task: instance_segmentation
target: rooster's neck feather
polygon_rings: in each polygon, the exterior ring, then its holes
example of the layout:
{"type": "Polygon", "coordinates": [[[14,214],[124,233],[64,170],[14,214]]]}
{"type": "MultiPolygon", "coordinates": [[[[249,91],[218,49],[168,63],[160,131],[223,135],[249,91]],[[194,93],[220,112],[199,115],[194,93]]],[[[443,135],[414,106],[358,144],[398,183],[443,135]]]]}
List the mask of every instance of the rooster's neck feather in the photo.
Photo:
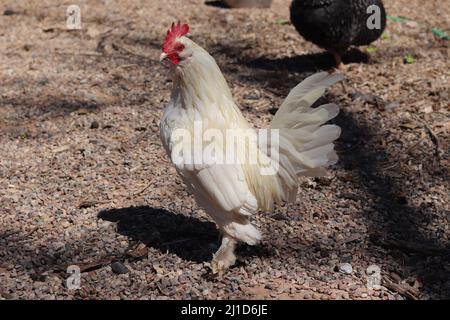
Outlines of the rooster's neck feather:
{"type": "Polygon", "coordinates": [[[174,85],[172,93],[172,101],[178,100],[178,107],[189,110],[206,118],[212,115],[227,119],[236,123],[238,118],[240,123],[246,123],[239,109],[236,105],[233,98],[229,87],[220,69],[212,56],[208,54],[205,50],[197,45],[189,39],[185,39],[186,46],[193,54],[174,69],[174,85]]]}
{"type": "Polygon", "coordinates": [[[192,56],[187,59],[183,64],[176,68],[176,85],[178,85],[182,92],[192,95],[192,94],[200,98],[208,100],[212,98],[224,95],[228,98],[232,100],[232,96],[228,85],[223,75],[214,59],[203,49],[192,42],[192,56]]]}

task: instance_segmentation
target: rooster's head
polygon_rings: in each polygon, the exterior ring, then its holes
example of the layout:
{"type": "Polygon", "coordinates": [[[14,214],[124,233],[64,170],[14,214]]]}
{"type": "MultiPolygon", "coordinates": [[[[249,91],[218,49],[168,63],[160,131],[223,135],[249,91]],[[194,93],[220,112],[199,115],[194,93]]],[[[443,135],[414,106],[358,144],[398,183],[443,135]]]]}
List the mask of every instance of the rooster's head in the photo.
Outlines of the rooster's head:
{"type": "Polygon", "coordinates": [[[171,27],[167,32],[164,42],[162,51],[163,51],[160,57],[160,61],[169,60],[173,65],[177,66],[184,60],[191,55],[189,48],[188,49],[189,40],[185,37],[189,31],[189,27],[188,24],[182,24],[179,22],[176,24],[173,23],[171,27]]]}

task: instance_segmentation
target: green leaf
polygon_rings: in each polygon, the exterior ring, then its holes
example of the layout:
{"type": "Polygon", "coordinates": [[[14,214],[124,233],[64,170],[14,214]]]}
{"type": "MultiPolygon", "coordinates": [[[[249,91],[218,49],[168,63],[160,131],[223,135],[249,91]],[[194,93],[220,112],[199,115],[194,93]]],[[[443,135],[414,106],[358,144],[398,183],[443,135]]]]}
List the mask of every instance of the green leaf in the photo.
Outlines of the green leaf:
{"type": "Polygon", "coordinates": [[[378,51],[378,48],[374,47],[368,47],[366,50],[367,53],[372,54],[378,51]]]}
{"type": "Polygon", "coordinates": [[[381,39],[384,40],[391,38],[390,37],[389,33],[387,32],[383,32],[381,36],[381,39]]]}
{"type": "Polygon", "coordinates": [[[392,21],[402,23],[407,23],[405,22],[410,21],[410,19],[404,17],[398,16],[392,16],[388,15],[387,18],[388,19],[392,21]]]}
{"type": "Polygon", "coordinates": [[[431,32],[441,39],[448,40],[450,40],[450,36],[444,31],[438,28],[434,27],[430,28],[431,32]]]}
{"type": "Polygon", "coordinates": [[[278,25],[285,25],[290,24],[290,21],[285,19],[277,19],[276,22],[278,25]]]}
{"type": "MultiPolygon", "coordinates": [[[[429,30],[436,36],[441,39],[448,40],[450,40],[450,36],[444,31],[438,28],[434,27],[430,27],[430,29],[429,30]]],[[[405,17],[397,16],[393,16],[387,15],[387,19],[399,23],[404,23],[412,21],[416,22],[417,21],[412,20],[405,17]]],[[[420,25],[421,23],[419,23],[418,21],[417,23],[420,25]]],[[[382,39],[384,39],[383,36],[382,34],[382,39]]],[[[422,23],[423,24],[427,25],[426,24],[426,23],[422,23]]]]}
{"type": "Polygon", "coordinates": [[[414,57],[410,54],[406,54],[404,58],[404,63],[407,64],[413,64],[414,62],[414,57]]]}

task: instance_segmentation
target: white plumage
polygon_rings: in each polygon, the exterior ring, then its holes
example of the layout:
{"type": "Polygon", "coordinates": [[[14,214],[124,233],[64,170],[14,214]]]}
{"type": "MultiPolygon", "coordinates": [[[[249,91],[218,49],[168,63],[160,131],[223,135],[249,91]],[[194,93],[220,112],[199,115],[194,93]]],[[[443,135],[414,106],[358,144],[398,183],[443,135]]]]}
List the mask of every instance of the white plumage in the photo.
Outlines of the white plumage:
{"type": "MultiPolygon", "coordinates": [[[[229,88],[219,68],[213,58],[202,48],[186,37],[180,36],[175,40],[184,48],[179,54],[179,63],[172,64],[173,86],[171,99],[161,118],[160,131],[162,142],[177,171],[194,196],[197,202],[212,218],[217,224],[223,235],[222,245],[214,257],[212,264],[213,270],[220,272],[235,263],[234,249],[238,240],[254,246],[261,238],[261,234],[250,222],[251,215],[260,210],[271,210],[275,203],[282,201],[294,201],[297,193],[298,185],[298,175],[315,176],[324,174],[324,168],[336,162],[337,158],[332,142],[340,136],[340,127],[324,124],[338,114],[338,107],[333,104],[323,105],[317,108],[311,108],[312,104],[325,92],[326,88],[343,78],[339,75],[330,75],[324,72],[313,75],[294,88],[285,100],[274,117],[270,128],[279,130],[279,145],[279,168],[276,174],[272,175],[261,174],[262,167],[267,165],[270,156],[261,150],[258,140],[247,140],[242,148],[237,150],[237,161],[233,163],[218,162],[218,151],[227,150],[226,145],[233,143],[225,139],[225,145],[214,139],[205,142],[204,137],[195,136],[195,123],[200,123],[203,130],[213,129],[226,135],[226,130],[253,130],[256,137],[256,132],[246,120],[235,103],[229,88]],[[216,150],[211,160],[198,163],[191,160],[204,151],[206,147],[216,150]],[[255,152],[259,155],[258,163],[246,163],[244,153],[255,152]],[[202,144],[201,148],[194,147],[202,144]]],[[[162,59],[166,58],[167,54],[163,52],[162,59]]]]}

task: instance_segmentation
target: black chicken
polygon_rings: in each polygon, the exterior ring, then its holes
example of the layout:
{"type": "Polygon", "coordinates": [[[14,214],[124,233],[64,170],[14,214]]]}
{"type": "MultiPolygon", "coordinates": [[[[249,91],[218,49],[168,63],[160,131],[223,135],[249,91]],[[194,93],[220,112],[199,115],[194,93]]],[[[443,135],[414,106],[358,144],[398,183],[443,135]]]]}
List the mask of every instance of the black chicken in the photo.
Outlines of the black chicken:
{"type": "Polygon", "coordinates": [[[294,0],[291,5],[290,10],[291,21],[299,33],[307,40],[312,42],[318,46],[327,50],[333,54],[335,58],[337,67],[342,62],[341,57],[347,50],[351,46],[367,45],[376,40],[380,37],[384,30],[386,25],[386,14],[385,9],[381,0],[294,0]],[[380,28],[369,29],[367,22],[374,12],[367,13],[368,6],[377,5],[380,9],[380,28]]]}

